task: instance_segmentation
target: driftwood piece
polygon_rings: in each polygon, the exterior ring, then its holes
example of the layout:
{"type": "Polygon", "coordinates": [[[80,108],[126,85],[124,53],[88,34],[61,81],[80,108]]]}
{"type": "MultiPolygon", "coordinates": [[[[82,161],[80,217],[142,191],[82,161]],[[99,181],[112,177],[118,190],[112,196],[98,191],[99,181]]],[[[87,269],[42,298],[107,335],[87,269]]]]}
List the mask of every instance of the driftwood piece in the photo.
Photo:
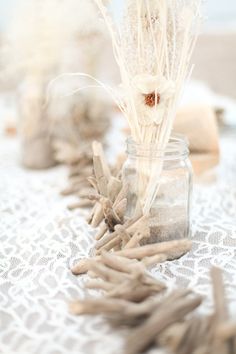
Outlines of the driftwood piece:
{"type": "Polygon", "coordinates": [[[104,196],[108,196],[108,183],[111,176],[110,170],[105,160],[103,151],[102,146],[101,144],[97,142],[93,142],[92,149],[93,147],[93,161],[94,171],[96,179],[100,193],[104,196]]]}
{"type": "Polygon", "coordinates": [[[96,240],[98,241],[104,236],[107,231],[107,225],[105,224],[105,220],[100,226],[99,230],[95,237],[96,240]]]}
{"type": "Polygon", "coordinates": [[[131,273],[135,271],[137,272],[140,271],[145,271],[145,267],[139,262],[135,260],[131,260],[127,258],[118,256],[107,252],[103,252],[101,255],[100,260],[107,266],[113,269],[123,273],[131,273]]]}
{"type": "MultiPolygon", "coordinates": [[[[97,250],[103,249],[101,248],[105,247],[109,249],[110,249],[109,246],[108,246],[111,241],[114,241],[116,243],[114,240],[117,238],[117,242],[119,242],[123,239],[121,237],[119,234],[121,229],[115,227],[115,231],[112,233],[107,234],[98,242],[97,243],[95,247],[96,247],[97,250]]],[[[136,231],[138,228],[140,221],[143,217],[141,216],[135,217],[137,218],[127,220],[123,225],[123,230],[125,229],[128,234],[129,234],[136,231]]]]}
{"type": "MultiPolygon", "coordinates": [[[[92,271],[103,280],[108,281],[112,283],[118,283],[118,284],[124,280],[124,274],[118,271],[106,266],[101,262],[91,261],[90,264],[90,270],[92,271]]],[[[131,277],[128,273],[126,276],[126,278],[131,278],[131,277]]]]}
{"type": "Polygon", "coordinates": [[[213,293],[215,308],[215,315],[218,322],[224,321],[228,319],[228,315],[227,308],[225,300],[224,287],[222,271],[218,268],[214,266],[211,270],[211,275],[213,286],[213,293]]]}
{"type": "Polygon", "coordinates": [[[141,227],[137,227],[137,228],[133,235],[130,239],[129,241],[124,248],[126,249],[131,248],[137,247],[142,240],[146,238],[150,237],[150,229],[147,221],[145,219],[140,226],[141,227]]]}
{"type": "Polygon", "coordinates": [[[186,315],[187,315],[199,306],[202,302],[202,298],[197,296],[193,297],[188,297],[187,295],[181,296],[172,294],[164,300],[159,308],[140,326],[131,333],[128,337],[126,345],[126,354],[136,354],[141,353],[150,346],[154,342],[157,335],[169,326],[179,321],[184,319],[186,315]]]}
{"type": "Polygon", "coordinates": [[[146,257],[142,259],[142,262],[147,268],[158,264],[161,263],[162,263],[168,260],[168,256],[165,254],[158,254],[150,257],[146,257]]]}
{"type": "MultiPolygon", "coordinates": [[[[111,176],[108,182],[108,197],[111,202],[114,202],[116,200],[117,196],[121,190],[122,188],[122,184],[121,180],[118,179],[112,176],[111,176]]],[[[124,198],[126,196],[125,194],[124,198]]],[[[123,197],[122,199],[124,199],[123,197]]]]}
{"type": "Polygon", "coordinates": [[[115,228],[115,232],[116,230],[118,234],[122,244],[121,248],[125,248],[125,247],[130,240],[131,239],[130,235],[127,231],[123,225],[116,225],[115,228]]]}
{"type": "MultiPolygon", "coordinates": [[[[71,270],[74,275],[79,275],[87,273],[90,267],[90,266],[92,259],[90,258],[81,259],[71,270]]],[[[99,260],[99,257],[97,257],[92,260],[99,260]]]]}
{"type": "Polygon", "coordinates": [[[117,256],[113,254],[103,252],[100,257],[97,257],[96,260],[91,259],[87,261],[86,267],[88,271],[88,275],[93,278],[100,278],[101,280],[93,280],[88,283],[88,287],[107,291],[106,296],[110,298],[122,299],[134,302],[139,302],[144,300],[152,295],[156,294],[166,289],[165,284],[150,276],[147,272],[145,267],[142,262],[122,257],[117,256]]]}
{"type": "MultiPolygon", "coordinates": [[[[96,191],[93,198],[95,205],[88,219],[88,223],[95,228],[102,225],[102,231],[98,230],[98,234],[95,238],[99,240],[108,232],[113,232],[116,225],[124,223],[124,217],[127,205],[127,201],[126,197],[127,191],[127,185],[125,188],[120,179],[111,175],[111,171],[105,160],[104,153],[101,143],[95,142],[93,144],[93,165],[95,177],[89,177],[88,181],[96,191]],[[104,221],[107,227],[105,229],[103,221],[104,221]]],[[[91,200],[92,196],[88,194],[87,198],[91,200]]]]}
{"type": "MultiPolygon", "coordinates": [[[[152,265],[159,262],[163,262],[165,260],[171,260],[175,258],[178,258],[182,256],[191,249],[191,241],[186,239],[181,240],[164,242],[163,243],[151,245],[142,246],[137,248],[126,249],[119,251],[113,253],[113,255],[122,257],[123,259],[127,258],[133,260],[137,259],[138,260],[144,260],[144,264],[149,263],[148,265],[152,265]]],[[[84,274],[89,270],[91,259],[83,259],[76,265],[72,269],[72,273],[76,275],[84,274]]],[[[99,260],[101,259],[98,255],[95,259],[99,260]]]]}
{"type": "Polygon", "coordinates": [[[112,290],[114,285],[106,281],[95,279],[90,279],[85,285],[87,289],[94,289],[107,291],[107,292],[112,290]]]}
{"type": "Polygon", "coordinates": [[[166,286],[162,283],[156,280],[154,284],[144,284],[145,282],[145,278],[146,277],[142,276],[141,277],[137,275],[136,278],[134,278],[129,281],[128,280],[118,285],[108,292],[106,296],[114,298],[118,298],[127,300],[133,302],[141,302],[153,295],[154,295],[163,291],[166,289],[166,286]]]}
{"type": "Polygon", "coordinates": [[[73,314],[77,315],[88,314],[109,314],[113,316],[117,313],[119,316],[130,317],[137,317],[148,314],[152,311],[156,304],[159,304],[159,300],[157,301],[147,301],[143,304],[138,304],[129,302],[129,301],[117,299],[114,302],[114,299],[102,298],[96,299],[89,299],[81,300],[73,302],[70,306],[70,310],[73,314]]]}
{"type": "Polygon", "coordinates": [[[110,200],[105,198],[101,198],[100,202],[101,202],[104,218],[110,232],[114,231],[114,227],[118,224],[121,224],[122,220],[121,216],[120,218],[115,209],[115,207],[114,209],[110,200]]]}
{"type": "Polygon", "coordinates": [[[236,354],[236,338],[235,325],[230,321],[227,307],[225,297],[225,292],[222,272],[218,267],[213,267],[211,271],[211,276],[213,284],[213,293],[215,308],[215,325],[214,348],[221,348],[221,351],[225,350],[229,354],[236,354]],[[219,337],[219,332],[223,333],[219,337]],[[223,336],[226,339],[222,339],[223,336]]]}
{"type": "MultiPolygon", "coordinates": [[[[125,349],[125,354],[136,354],[141,353],[151,346],[165,347],[175,354],[207,354],[211,353],[220,354],[235,354],[236,324],[229,320],[224,297],[224,286],[221,271],[213,267],[212,274],[215,304],[215,313],[210,316],[201,316],[192,312],[202,303],[202,298],[188,289],[176,290],[164,297],[156,296],[166,290],[165,284],[150,276],[146,271],[146,265],[151,265],[155,262],[168,259],[168,254],[172,256],[171,252],[172,246],[176,247],[176,241],[171,241],[157,245],[151,245],[157,254],[143,259],[137,248],[110,253],[103,252],[93,259],[81,260],[79,272],[89,270],[88,274],[95,278],[88,282],[87,287],[104,291],[104,297],[100,299],[82,300],[73,304],[71,310],[76,314],[105,314],[112,325],[120,326],[126,325],[135,329],[128,333],[125,349]],[[131,258],[122,252],[135,251],[131,258]]],[[[181,247],[190,247],[183,239],[181,247]]],[[[150,245],[144,247],[148,250],[149,255],[150,245]]]]}
{"type": "Polygon", "coordinates": [[[189,251],[191,248],[192,243],[188,239],[185,239],[181,240],[164,242],[157,244],[147,245],[135,248],[126,249],[120,250],[122,251],[115,252],[115,254],[132,259],[142,259],[146,257],[149,257],[154,256],[158,254],[166,254],[169,260],[176,258],[179,258],[189,251]]]}
{"type": "Polygon", "coordinates": [[[92,225],[91,226],[95,228],[98,227],[103,220],[104,217],[102,205],[98,203],[96,203],[92,212],[91,216],[89,220],[92,220],[88,223],[92,225]]]}

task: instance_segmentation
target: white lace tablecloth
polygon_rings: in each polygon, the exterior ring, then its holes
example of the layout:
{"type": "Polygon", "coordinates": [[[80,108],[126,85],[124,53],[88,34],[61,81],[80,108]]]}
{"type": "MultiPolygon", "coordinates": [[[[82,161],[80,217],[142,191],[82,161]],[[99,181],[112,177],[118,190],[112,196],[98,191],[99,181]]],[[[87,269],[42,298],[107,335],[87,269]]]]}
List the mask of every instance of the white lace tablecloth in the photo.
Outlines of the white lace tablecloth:
{"type": "MultiPolygon", "coordinates": [[[[103,319],[87,317],[77,318],[68,313],[68,302],[85,296],[84,284],[86,276],[77,278],[71,274],[70,267],[76,259],[87,256],[91,247],[94,231],[87,226],[81,211],[69,212],[66,207],[69,199],[59,196],[60,189],[66,185],[66,169],[61,167],[47,171],[37,172],[27,171],[20,167],[18,160],[19,148],[17,140],[2,139],[0,147],[0,319],[0,354],[104,354],[121,353],[122,337],[120,333],[112,331],[103,319]]],[[[224,269],[227,294],[232,314],[236,315],[236,147],[235,136],[228,135],[221,138],[222,154],[222,162],[216,173],[217,179],[213,184],[195,186],[193,213],[193,250],[181,259],[173,262],[168,262],[153,270],[153,274],[168,281],[171,286],[189,286],[208,298],[202,310],[208,310],[211,306],[211,288],[209,282],[209,269],[212,264],[218,265],[224,269]]]]}

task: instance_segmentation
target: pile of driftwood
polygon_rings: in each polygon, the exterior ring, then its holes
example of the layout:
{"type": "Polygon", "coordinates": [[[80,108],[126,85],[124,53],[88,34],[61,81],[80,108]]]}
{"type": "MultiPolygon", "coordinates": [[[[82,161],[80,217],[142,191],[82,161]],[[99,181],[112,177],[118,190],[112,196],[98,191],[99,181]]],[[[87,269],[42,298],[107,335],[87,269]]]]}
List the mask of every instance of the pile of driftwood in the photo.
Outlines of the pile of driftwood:
{"type": "Polygon", "coordinates": [[[74,195],[83,200],[69,206],[69,209],[73,209],[83,207],[90,207],[91,205],[88,199],[84,199],[88,194],[94,192],[88,180],[93,172],[93,161],[92,152],[90,144],[85,143],[81,145],[79,149],[66,142],[60,141],[56,141],[54,145],[56,152],[56,159],[62,163],[67,165],[69,169],[69,186],[60,193],[64,196],[74,195]]]}
{"type": "Polygon", "coordinates": [[[224,287],[221,271],[217,268],[213,268],[211,273],[213,284],[214,304],[214,312],[208,316],[201,315],[194,311],[202,302],[202,297],[187,289],[179,289],[169,292],[164,283],[152,277],[148,274],[144,263],[118,254],[103,251],[100,256],[95,259],[86,260],[83,269],[87,271],[91,279],[87,284],[87,288],[98,289],[102,290],[104,295],[98,298],[90,298],[77,301],[71,304],[71,312],[76,315],[104,315],[111,324],[116,327],[127,327],[126,335],[123,352],[127,354],[134,354],[143,353],[148,349],[154,347],[167,349],[169,353],[186,354],[236,354],[236,323],[231,322],[228,315],[224,295],[224,287]]]}
{"type": "MultiPolygon", "coordinates": [[[[54,144],[56,160],[68,166],[69,168],[69,180],[68,187],[64,189],[61,193],[63,196],[73,195],[79,198],[77,203],[69,205],[69,209],[72,210],[79,208],[92,208],[96,202],[97,183],[94,176],[94,169],[93,164],[96,163],[96,158],[94,154],[94,150],[98,149],[104,156],[101,144],[94,142],[91,147],[91,142],[84,143],[79,146],[75,146],[62,140],[56,140],[54,144]]],[[[118,174],[124,161],[123,159],[118,159],[116,165],[111,170],[114,174],[118,174]]],[[[94,226],[97,226],[94,221],[94,226]]],[[[107,164],[107,170],[109,169],[107,164]]],[[[119,180],[119,186],[121,183],[119,180]]]]}
{"type": "MultiPolygon", "coordinates": [[[[111,251],[118,256],[123,256],[132,259],[141,260],[147,266],[151,266],[163,261],[179,258],[191,249],[191,242],[185,239],[148,245],[148,240],[150,236],[150,232],[148,216],[141,215],[142,213],[135,215],[131,218],[126,218],[127,197],[128,187],[122,181],[120,167],[111,170],[106,162],[101,144],[93,142],[93,160],[94,176],[87,178],[93,189],[84,189],[83,195],[79,203],[75,206],[88,206],[92,205],[92,210],[88,218],[88,223],[98,230],[95,236],[96,241],[95,248],[98,257],[105,251],[111,251]]],[[[86,271],[86,266],[91,260],[82,260],[72,270],[74,274],[80,274],[86,271]]]]}

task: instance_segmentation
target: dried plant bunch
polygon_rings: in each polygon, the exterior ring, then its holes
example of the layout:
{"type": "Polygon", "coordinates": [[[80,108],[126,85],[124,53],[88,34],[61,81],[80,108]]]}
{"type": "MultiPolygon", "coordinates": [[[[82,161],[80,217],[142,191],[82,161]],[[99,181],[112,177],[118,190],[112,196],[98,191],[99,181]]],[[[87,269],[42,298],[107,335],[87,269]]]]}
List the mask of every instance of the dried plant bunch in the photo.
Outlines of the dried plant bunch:
{"type": "MultiPolygon", "coordinates": [[[[123,96],[117,98],[117,103],[129,123],[133,140],[138,144],[154,144],[161,152],[165,149],[170,137],[178,103],[184,84],[191,71],[190,60],[196,39],[196,30],[199,24],[201,0],[125,0],[123,20],[121,26],[117,27],[108,12],[107,8],[101,0],[94,0],[100,10],[112,38],[114,53],[120,72],[123,96]]],[[[139,197],[144,213],[148,213],[151,207],[158,188],[157,182],[162,168],[160,161],[155,163],[150,161],[144,164],[141,160],[138,168],[140,176],[139,197]]]]}
{"type": "Polygon", "coordinates": [[[80,300],[76,301],[70,305],[71,312],[76,315],[105,315],[110,324],[116,327],[127,327],[124,349],[124,354],[134,354],[143,353],[150,348],[161,348],[176,354],[208,354],[212,353],[221,354],[231,354],[236,352],[236,323],[230,320],[227,310],[224,292],[224,286],[221,269],[213,268],[211,274],[213,287],[214,307],[213,313],[209,315],[202,315],[195,311],[203,301],[202,297],[187,289],[177,289],[170,291],[166,291],[166,286],[146,273],[145,267],[138,262],[125,257],[103,252],[98,259],[89,261],[89,274],[91,278],[87,284],[88,288],[103,290],[103,295],[99,297],[80,300]]]}

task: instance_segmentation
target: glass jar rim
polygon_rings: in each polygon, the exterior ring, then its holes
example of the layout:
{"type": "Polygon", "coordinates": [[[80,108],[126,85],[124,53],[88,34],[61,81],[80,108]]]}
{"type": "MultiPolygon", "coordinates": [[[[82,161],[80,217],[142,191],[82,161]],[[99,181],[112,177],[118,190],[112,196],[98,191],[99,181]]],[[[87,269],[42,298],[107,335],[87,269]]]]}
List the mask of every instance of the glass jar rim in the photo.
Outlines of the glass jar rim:
{"type": "Polygon", "coordinates": [[[179,158],[183,156],[189,156],[189,144],[188,139],[184,135],[177,133],[173,133],[170,138],[165,149],[160,149],[157,143],[136,143],[132,137],[128,137],[126,141],[127,143],[127,153],[131,155],[142,156],[146,156],[150,154],[153,157],[160,157],[166,159],[175,159],[179,158]]]}

